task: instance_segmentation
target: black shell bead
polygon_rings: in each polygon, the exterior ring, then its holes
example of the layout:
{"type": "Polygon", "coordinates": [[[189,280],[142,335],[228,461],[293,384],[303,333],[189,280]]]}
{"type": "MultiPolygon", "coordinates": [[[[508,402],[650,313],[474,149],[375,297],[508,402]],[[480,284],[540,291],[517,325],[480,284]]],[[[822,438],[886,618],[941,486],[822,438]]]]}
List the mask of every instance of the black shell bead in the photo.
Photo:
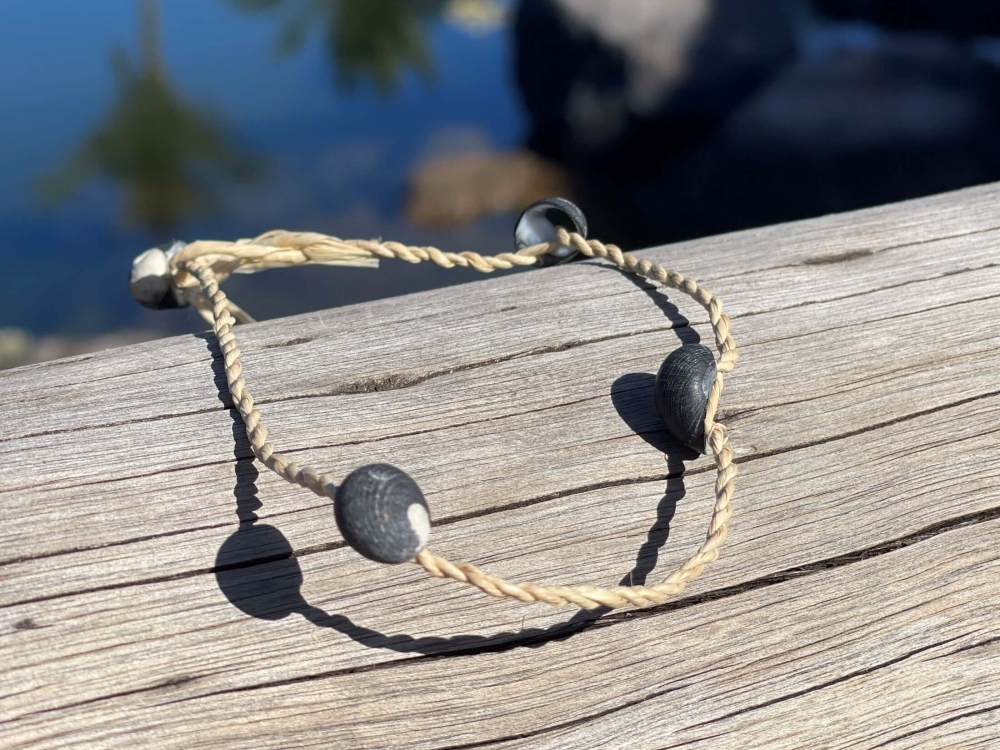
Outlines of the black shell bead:
{"type": "Polygon", "coordinates": [[[654,387],[656,408],[665,426],[678,441],[700,453],[706,453],[706,444],[704,428],[708,397],[716,376],[717,368],[713,353],[701,344],[689,344],[676,349],[665,359],[656,376],[654,387]]]}
{"type": "Polygon", "coordinates": [[[380,463],[362,466],[352,472],[336,490],[334,510],[337,525],[346,542],[360,554],[374,561],[390,564],[397,564],[412,560],[428,541],[430,526],[429,509],[418,485],[408,474],[389,464],[380,463]]]}
{"type": "MultiPolygon", "coordinates": [[[[559,197],[550,197],[532,203],[521,213],[515,228],[515,249],[517,250],[557,239],[557,226],[570,227],[579,234],[586,238],[588,228],[586,219],[579,207],[569,200],[559,197]],[[562,221],[558,223],[553,218],[561,216],[562,221]]],[[[538,266],[548,266],[566,262],[579,255],[576,251],[564,246],[539,258],[537,262],[538,266]]]]}

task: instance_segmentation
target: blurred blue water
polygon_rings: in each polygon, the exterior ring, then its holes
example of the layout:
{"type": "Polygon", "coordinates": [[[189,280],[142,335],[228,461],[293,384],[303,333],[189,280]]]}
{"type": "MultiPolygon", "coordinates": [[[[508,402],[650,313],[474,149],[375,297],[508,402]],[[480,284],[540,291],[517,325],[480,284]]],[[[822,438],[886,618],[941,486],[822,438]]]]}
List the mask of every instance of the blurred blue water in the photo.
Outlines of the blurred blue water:
{"type": "MultiPolygon", "coordinates": [[[[403,67],[395,90],[385,95],[366,79],[350,90],[337,86],[322,27],[311,29],[300,51],[285,56],[274,53],[281,20],[274,15],[247,13],[225,0],[160,0],[159,36],[166,81],[184,102],[217,118],[234,147],[259,163],[263,175],[252,185],[223,180],[214,186],[218,205],[163,228],[127,222],[122,186],[99,176],[57,205],[46,205],[39,195],[39,181],[58,170],[109,114],[117,95],[110,57],[120,47],[137,66],[141,60],[139,2],[133,0],[5,2],[0,34],[0,200],[0,326],[14,325],[38,332],[83,333],[134,326],[184,329],[197,324],[189,315],[145,312],[130,299],[125,284],[130,259],[143,248],[177,237],[187,239],[244,237],[277,227],[437,243],[450,249],[507,250],[511,219],[493,219],[454,231],[421,231],[400,216],[407,173],[426,154],[467,144],[507,148],[523,137],[524,123],[510,76],[509,40],[503,27],[473,32],[434,16],[426,23],[426,40],[435,65],[427,78],[403,67]]],[[[276,274],[241,282],[250,292],[259,291],[266,316],[440,284],[439,271],[397,264],[380,272],[321,269],[314,294],[302,293],[301,280],[276,274]],[[340,289],[337,301],[319,296],[340,289]]]]}
{"type": "MultiPolygon", "coordinates": [[[[125,287],[130,260],[145,248],[174,239],[236,239],[280,227],[492,253],[510,249],[514,207],[563,189],[584,208],[594,234],[630,248],[875,205],[1000,179],[1000,6],[993,0],[666,0],[660,5],[639,0],[162,0],[0,0],[0,327],[17,326],[38,333],[88,334],[121,329],[200,330],[204,323],[189,311],[153,313],[134,304],[125,287]],[[477,152],[479,161],[449,160],[443,173],[419,168],[431,157],[477,152]]],[[[313,267],[232,278],[227,284],[242,305],[262,319],[477,279],[475,272],[389,262],[376,271],[313,267]]]]}

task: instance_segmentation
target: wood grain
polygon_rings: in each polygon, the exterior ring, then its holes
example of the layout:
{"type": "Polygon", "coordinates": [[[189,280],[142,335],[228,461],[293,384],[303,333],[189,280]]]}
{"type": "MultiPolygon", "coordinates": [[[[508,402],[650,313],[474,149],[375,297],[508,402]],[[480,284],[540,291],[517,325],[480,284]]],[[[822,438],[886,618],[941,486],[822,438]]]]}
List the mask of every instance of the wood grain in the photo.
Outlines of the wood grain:
{"type": "MultiPolygon", "coordinates": [[[[209,339],[190,336],[0,373],[0,650],[0,746],[291,747],[650,747],[988,747],[996,741],[1000,664],[996,552],[1000,393],[995,376],[1000,285],[998,186],[640,252],[694,276],[723,296],[742,354],[722,401],[740,466],[735,517],[723,557],[674,604],[594,618],[492,600],[454,584],[428,579],[411,566],[377,567],[342,546],[328,504],[257,469],[225,395],[209,339]]],[[[516,579],[612,584],[661,577],[703,539],[714,478],[705,459],[683,455],[664,435],[651,408],[651,374],[671,348],[709,334],[704,315],[684,296],[664,297],[599,264],[586,263],[240,328],[247,378],[279,449],[337,475],[369,460],[389,460],[418,477],[435,515],[434,549],[516,579]]]]}
{"type": "MultiPolygon", "coordinates": [[[[189,692],[204,678],[204,671],[179,674],[167,683],[54,712],[22,716],[6,725],[11,744],[29,740],[41,747],[60,744],[68,730],[76,741],[117,748],[142,743],[168,747],[294,746],[460,748],[471,744],[517,740],[520,746],[580,747],[617,746],[663,747],[688,742],[727,748],[770,746],[776,748],[877,746],[980,710],[985,716],[1000,691],[996,644],[1000,639],[996,603],[1000,590],[1000,555],[994,543],[1000,526],[996,521],[956,530],[873,559],[713,601],[637,617],[608,620],[568,639],[549,641],[537,651],[524,648],[435,659],[420,658],[376,669],[322,672],[302,681],[262,683],[249,690],[189,692]]],[[[997,723],[984,724],[976,739],[983,748],[1000,739],[997,723]]]]}

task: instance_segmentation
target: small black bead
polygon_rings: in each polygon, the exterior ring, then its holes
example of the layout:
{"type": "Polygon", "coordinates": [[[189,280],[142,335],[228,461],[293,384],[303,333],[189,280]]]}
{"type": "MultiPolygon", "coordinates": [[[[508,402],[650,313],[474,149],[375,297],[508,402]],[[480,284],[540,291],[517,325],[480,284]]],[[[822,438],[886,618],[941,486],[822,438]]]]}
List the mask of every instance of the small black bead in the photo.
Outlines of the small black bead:
{"type": "Polygon", "coordinates": [[[713,353],[702,344],[689,344],[676,349],[665,360],[658,371],[654,386],[656,408],[664,424],[675,438],[683,444],[701,453],[706,453],[704,425],[709,394],[716,377],[717,367],[713,353]]]}
{"type": "MultiPolygon", "coordinates": [[[[585,216],[579,207],[567,199],[559,197],[551,197],[534,202],[523,211],[515,227],[515,250],[556,239],[556,224],[549,218],[554,214],[560,215],[560,225],[565,225],[567,218],[574,231],[583,236],[587,236],[588,226],[585,216]]],[[[549,253],[538,258],[537,265],[541,267],[567,262],[575,258],[579,252],[564,246],[554,253],[549,253]]]]}
{"type": "Polygon", "coordinates": [[[337,489],[334,508],[337,525],[348,544],[363,556],[378,562],[396,564],[412,560],[427,543],[430,523],[429,509],[418,485],[408,474],[390,464],[371,464],[360,467],[351,473],[337,489]]]}

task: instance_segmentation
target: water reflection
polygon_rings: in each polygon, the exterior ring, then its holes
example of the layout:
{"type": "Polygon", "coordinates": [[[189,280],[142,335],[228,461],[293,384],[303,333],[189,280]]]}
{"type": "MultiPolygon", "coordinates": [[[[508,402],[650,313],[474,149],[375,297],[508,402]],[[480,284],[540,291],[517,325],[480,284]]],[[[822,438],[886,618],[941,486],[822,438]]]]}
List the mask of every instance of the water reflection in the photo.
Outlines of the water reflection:
{"type": "Polygon", "coordinates": [[[168,80],[159,44],[159,18],[157,0],[139,0],[141,58],[137,64],[121,48],[113,50],[111,62],[118,98],[105,119],[88,137],[65,164],[41,181],[40,193],[48,203],[58,203],[72,196],[98,175],[118,183],[125,193],[124,220],[158,232],[168,231],[189,216],[210,211],[217,203],[218,184],[225,181],[248,182],[258,174],[258,164],[234,145],[223,124],[211,114],[185,101],[168,80]]]}
{"type": "MultiPolygon", "coordinates": [[[[492,253],[508,250],[515,211],[538,197],[559,192],[575,199],[587,212],[594,234],[630,248],[883,203],[1000,178],[1000,12],[994,0],[968,0],[943,5],[932,0],[461,0],[234,0],[164,4],[161,28],[154,0],[106,0],[83,11],[74,0],[48,0],[61,10],[59,25],[39,3],[19,3],[0,25],[0,100],[17,116],[0,120],[0,258],[8,272],[0,282],[0,323],[41,335],[140,329],[142,335],[190,330],[201,322],[178,315],[146,316],[130,299],[121,278],[136,250],[171,238],[243,237],[281,226],[492,253]],[[113,54],[114,91],[110,93],[105,50],[134,35],[132,13],[140,8],[143,32],[138,51],[113,54]],[[42,194],[59,209],[46,213],[25,199],[43,174],[42,194]],[[49,155],[69,152],[73,157],[56,169],[49,155]]],[[[388,264],[375,275],[321,268],[243,277],[228,282],[261,319],[424,289],[478,277],[429,267],[388,264]]],[[[11,348],[23,350],[31,337],[18,330],[11,348]]]]}
{"type": "Polygon", "coordinates": [[[229,0],[233,5],[248,11],[270,12],[280,17],[281,27],[275,46],[278,53],[287,54],[298,51],[313,28],[318,28],[325,38],[325,45],[332,64],[335,79],[342,88],[353,89],[360,80],[369,78],[380,92],[387,94],[395,90],[401,70],[412,69],[426,77],[433,71],[433,57],[426,38],[428,22],[438,16],[446,4],[445,0],[229,0]]]}

